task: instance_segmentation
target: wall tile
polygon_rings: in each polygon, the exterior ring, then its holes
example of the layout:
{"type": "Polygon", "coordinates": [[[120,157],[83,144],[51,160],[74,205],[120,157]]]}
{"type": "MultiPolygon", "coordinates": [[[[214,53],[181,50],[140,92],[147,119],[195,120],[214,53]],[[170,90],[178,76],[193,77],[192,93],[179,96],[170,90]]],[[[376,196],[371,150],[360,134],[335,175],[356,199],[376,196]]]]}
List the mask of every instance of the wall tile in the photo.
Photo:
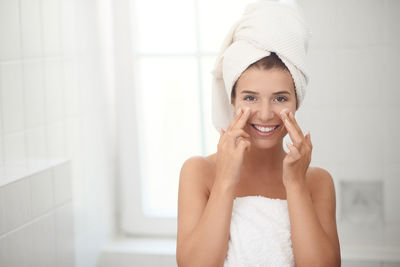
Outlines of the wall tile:
{"type": "Polygon", "coordinates": [[[312,162],[317,163],[326,162],[330,162],[330,166],[336,166],[337,160],[334,155],[338,155],[338,147],[336,142],[327,142],[327,136],[333,140],[338,140],[338,131],[336,131],[337,127],[333,125],[338,125],[338,119],[337,108],[333,106],[329,107],[311,106],[304,106],[303,110],[299,110],[295,116],[301,126],[302,130],[305,135],[309,130],[311,134],[311,140],[313,144],[312,158],[312,162]]]}
{"type": "Polygon", "coordinates": [[[337,91],[338,106],[365,107],[384,107],[386,104],[384,100],[385,96],[381,93],[386,89],[382,87],[384,78],[382,73],[377,71],[377,69],[381,70],[385,68],[384,54],[382,51],[386,48],[382,45],[370,47],[364,45],[356,48],[346,48],[338,49],[337,52],[338,72],[336,93],[337,91]]]}
{"type": "Polygon", "coordinates": [[[339,68],[337,60],[337,54],[335,48],[315,48],[310,50],[308,56],[310,81],[307,86],[304,101],[304,107],[330,107],[334,108],[337,107],[338,101],[337,89],[338,85],[338,70],[339,68]]]}
{"type": "Polygon", "coordinates": [[[382,134],[382,129],[379,127],[370,127],[380,121],[386,116],[384,110],[372,106],[368,108],[348,107],[338,108],[338,123],[335,127],[338,132],[338,137],[336,141],[338,152],[337,156],[339,165],[338,173],[340,177],[360,179],[382,179],[382,173],[381,169],[383,165],[383,147],[381,143],[376,141],[382,134]]]}
{"type": "Polygon", "coordinates": [[[2,108],[3,110],[2,104],[3,100],[2,99],[1,93],[2,87],[1,81],[2,77],[1,76],[1,72],[0,75],[0,138],[3,133],[3,113],[2,108]]]}
{"type": "Polygon", "coordinates": [[[57,56],[61,55],[61,50],[62,46],[61,42],[60,21],[60,13],[59,0],[41,0],[42,6],[42,20],[43,18],[42,25],[43,29],[44,51],[44,56],[57,56]]]}
{"type": "Polygon", "coordinates": [[[71,166],[69,162],[66,162],[53,168],[54,189],[55,195],[54,194],[55,200],[55,204],[58,205],[63,203],[71,199],[72,197],[71,176],[71,172],[70,168],[71,166]]]}
{"type": "Polygon", "coordinates": [[[386,223],[384,229],[384,242],[385,246],[392,247],[400,247],[400,224],[396,223],[386,223]]]}
{"type": "Polygon", "coordinates": [[[71,267],[75,266],[74,249],[74,238],[75,234],[74,225],[74,219],[72,207],[72,203],[66,204],[68,205],[63,206],[56,210],[56,261],[57,267],[71,267]]]}
{"type": "Polygon", "coordinates": [[[338,225],[338,232],[341,245],[342,244],[346,244],[346,246],[365,247],[379,247],[384,245],[384,225],[378,225],[377,226],[371,225],[356,225],[340,219],[338,225]]]}
{"type": "Polygon", "coordinates": [[[312,36],[309,44],[313,47],[335,47],[338,42],[337,34],[338,36],[338,21],[340,18],[337,1],[329,1],[307,0],[300,0],[301,3],[304,9],[305,18],[310,28],[311,34],[312,36]]]}
{"type": "Polygon", "coordinates": [[[64,80],[65,96],[64,94],[65,100],[65,110],[66,116],[76,116],[80,115],[80,93],[78,81],[78,61],[75,59],[69,59],[64,62],[64,71],[65,75],[64,80]]]}
{"type": "MultiPolygon", "coordinates": [[[[3,137],[0,131],[0,182],[1,184],[2,179],[6,178],[4,176],[4,150],[3,141],[3,137]]],[[[1,124],[1,119],[0,122],[1,124]]],[[[1,117],[1,113],[0,115],[1,117]]]]}
{"type": "Polygon", "coordinates": [[[383,262],[381,266],[382,267],[400,267],[400,262],[383,262]]]}
{"type": "Polygon", "coordinates": [[[26,115],[26,127],[28,128],[38,126],[38,124],[44,124],[45,120],[45,93],[43,79],[43,64],[42,60],[33,60],[29,61],[24,61],[24,83],[26,115]]]}
{"type": "Polygon", "coordinates": [[[399,193],[398,191],[400,187],[400,165],[396,164],[391,165],[387,163],[383,169],[384,177],[384,219],[386,223],[393,224],[400,224],[399,200],[399,193]]]}
{"type": "Polygon", "coordinates": [[[20,131],[22,132],[17,132],[8,134],[4,136],[4,158],[6,175],[11,174],[14,170],[20,168],[22,172],[26,165],[25,141],[25,135],[24,131],[20,131]]]}
{"type": "Polygon", "coordinates": [[[41,23],[41,19],[40,0],[20,0],[21,8],[21,23],[22,45],[22,51],[24,58],[33,57],[40,57],[42,54],[42,40],[41,23]]]}
{"type": "Polygon", "coordinates": [[[65,123],[62,121],[50,124],[46,127],[46,138],[48,149],[47,154],[48,158],[53,159],[59,159],[64,158],[65,154],[65,123]]]}
{"type": "Polygon", "coordinates": [[[3,131],[6,133],[16,131],[20,131],[24,129],[24,107],[22,81],[22,68],[21,64],[17,63],[9,63],[5,64],[0,64],[0,83],[2,105],[3,123],[3,131]]]}
{"type": "MultiPolygon", "coordinates": [[[[3,189],[4,188],[0,187],[0,236],[4,233],[6,232],[5,223],[5,205],[3,189]]],[[[0,264],[0,266],[4,266],[2,265],[0,264]]]]}
{"type": "Polygon", "coordinates": [[[32,228],[33,255],[32,259],[31,266],[52,267],[56,267],[56,262],[55,258],[56,254],[55,233],[55,215],[56,214],[52,213],[41,218],[38,222],[33,223],[32,228]]]}
{"type": "MultiPolygon", "coordinates": [[[[387,44],[399,45],[400,43],[400,29],[399,18],[400,2],[397,0],[385,0],[384,3],[384,15],[383,22],[384,26],[383,28],[384,42],[387,44]]],[[[378,2],[382,2],[384,1],[380,1],[378,2]]]]}
{"type": "Polygon", "coordinates": [[[337,35],[335,35],[338,41],[338,46],[356,47],[381,44],[383,39],[383,34],[384,6],[383,1],[369,0],[338,0],[340,1],[335,1],[338,8],[339,19],[337,21],[337,35]],[[374,17],[370,17],[372,13],[374,17]]]}
{"type": "Polygon", "coordinates": [[[381,120],[382,126],[382,140],[386,140],[381,145],[383,148],[383,152],[384,166],[387,168],[393,168],[390,166],[400,166],[400,158],[398,154],[400,147],[400,141],[398,133],[400,129],[400,121],[399,117],[400,111],[400,106],[397,107],[384,109],[385,113],[381,120]]]}
{"type": "Polygon", "coordinates": [[[35,174],[29,177],[30,181],[32,200],[32,216],[36,217],[45,213],[51,210],[53,206],[53,198],[54,200],[53,191],[53,179],[51,170],[47,170],[42,172],[35,174]]]}
{"type": "Polygon", "coordinates": [[[17,231],[13,232],[7,237],[6,241],[8,246],[7,250],[9,254],[9,266],[28,267],[32,267],[32,245],[33,247],[32,240],[32,229],[31,224],[17,231]]]}
{"type": "Polygon", "coordinates": [[[76,55],[77,53],[77,23],[76,25],[77,17],[77,7],[76,0],[61,0],[60,7],[61,5],[61,22],[63,46],[63,53],[65,56],[76,55]]]}
{"type": "Polygon", "coordinates": [[[5,237],[1,238],[0,239],[0,266],[10,266],[9,259],[9,255],[7,245],[7,238],[5,237]]]}
{"type": "Polygon", "coordinates": [[[46,133],[45,128],[44,126],[41,126],[33,128],[27,130],[26,133],[27,145],[27,149],[28,167],[32,168],[33,167],[38,166],[40,165],[40,161],[46,159],[47,155],[47,150],[46,133]]]}
{"type": "Polygon", "coordinates": [[[378,73],[383,79],[382,84],[379,88],[379,92],[381,93],[381,97],[375,102],[382,105],[386,108],[386,107],[399,108],[399,104],[398,99],[400,99],[400,90],[398,90],[398,85],[396,77],[398,76],[398,63],[400,60],[400,56],[399,45],[386,45],[383,50],[376,56],[383,57],[384,64],[384,68],[378,73]]]}
{"type": "Polygon", "coordinates": [[[0,3],[0,60],[9,60],[18,59],[21,57],[20,34],[20,26],[19,5],[19,1],[9,0],[2,0],[0,3]]]}
{"type": "Polygon", "coordinates": [[[3,187],[3,198],[5,203],[7,203],[4,208],[5,214],[5,226],[6,232],[20,226],[28,221],[31,217],[31,196],[30,192],[29,179],[23,179],[7,185],[3,187]]]}
{"type": "Polygon", "coordinates": [[[356,260],[343,260],[341,266],[344,267],[381,267],[381,263],[378,261],[374,261],[356,260]]]}
{"type": "Polygon", "coordinates": [[[76,159],[80,155],[81,151],[80,152],[81,147],[80,134],[80,122],[81,122],[80,118],[67,118],[66,121],[66,157],[76,159]]]}
{"type": "Polygon", "coordinates": [[[47,123],[58,121],[64,118],[64,103],[63,99],[62,76],[62,64],[60,60],[54,60],[50,59],[45,61],[45,91],[46,99],[45,97],[46,109],[46,116],[47,123]]]}

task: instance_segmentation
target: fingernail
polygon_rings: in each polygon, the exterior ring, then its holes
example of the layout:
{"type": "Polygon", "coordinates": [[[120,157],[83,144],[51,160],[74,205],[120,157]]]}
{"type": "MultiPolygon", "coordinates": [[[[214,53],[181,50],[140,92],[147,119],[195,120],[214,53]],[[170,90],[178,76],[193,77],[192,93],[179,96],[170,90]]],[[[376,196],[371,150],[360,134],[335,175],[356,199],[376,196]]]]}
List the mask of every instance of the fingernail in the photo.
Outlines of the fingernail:
{"type": "Polygon", "coordinates": [[[282,109],[284,110],[281,110],[280,114],[282,115],[285,111],[286,112],[287,109],[282,109]]]}
{"type": "Polygon", "coordinates": [[[241,108],[238,108],[236,113],[238,116],[241,112],[241,108]]]}
{"type": "Polygon", "coordinates": [[[246,107],[245,109],[245,113],[248,114],[250,112],[250,108],[246,107]]]}

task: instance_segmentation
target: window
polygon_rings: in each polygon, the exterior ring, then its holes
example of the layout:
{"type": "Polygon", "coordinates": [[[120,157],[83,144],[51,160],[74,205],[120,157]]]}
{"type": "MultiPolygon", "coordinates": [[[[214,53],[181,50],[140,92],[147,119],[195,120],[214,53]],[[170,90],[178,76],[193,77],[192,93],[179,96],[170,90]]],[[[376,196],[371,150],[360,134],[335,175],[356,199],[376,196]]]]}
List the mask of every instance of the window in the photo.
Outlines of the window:
{"type": "MultiPolygon", "coordinates": [[[[136,153],[137,164],[138,169],[121,173],[122,186],[129,184],[131,188],[122,190],[122,229],[124,233],[140,235],[155,235],[176,236],[177,199],[180,168],[186,159],[195,155],[208,155],[216,152],[219,135],[211,123],[211,72],[215,59],[226,33],[243,12],[246,5],[252,1],[206,0],[131,0],[130,20],[132,31],[134,74],[133,72],[135,98],[131,102],[135,109],[136,117],[131,120],[137,135],[137,149],[136,153]]],[[[128,153],[121,156],[128,157],[128,153]]]]}

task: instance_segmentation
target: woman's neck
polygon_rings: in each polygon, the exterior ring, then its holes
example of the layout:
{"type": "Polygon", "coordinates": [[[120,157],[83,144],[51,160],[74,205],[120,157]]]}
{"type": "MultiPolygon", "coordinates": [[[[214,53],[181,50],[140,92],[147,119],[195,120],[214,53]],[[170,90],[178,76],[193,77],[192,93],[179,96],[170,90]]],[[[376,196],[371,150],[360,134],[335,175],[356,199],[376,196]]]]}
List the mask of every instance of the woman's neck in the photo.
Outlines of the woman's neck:
{"type": "Polygon", "coordinates": [[[283,160],[287,153],[283,150],[282,142],[281,142],[270,148],[266,149],[262,149],[255,147],[253,143],[249,151],[245,151],[244,156],[243,163],[242,167],[246,170],[253,172],[270,172],[281,171],[283,166],[283,160]]]}

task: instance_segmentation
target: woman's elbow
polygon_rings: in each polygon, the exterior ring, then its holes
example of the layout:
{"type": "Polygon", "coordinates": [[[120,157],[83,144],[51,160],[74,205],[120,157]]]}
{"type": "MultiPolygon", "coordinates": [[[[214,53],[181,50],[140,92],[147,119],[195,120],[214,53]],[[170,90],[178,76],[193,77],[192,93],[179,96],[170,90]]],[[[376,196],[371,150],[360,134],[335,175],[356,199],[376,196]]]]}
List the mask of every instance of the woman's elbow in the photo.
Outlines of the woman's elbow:
{"type": "Polygon", "coordinates": [[[341,257],[335,253],[329,257],[326,257],[323,261],[323,262],[317,265],[320,267],[341,267],[341,257]]]}
{"type": "Polygon", "coordinates": [[[315,256],[311,261],[311,257],[310,260],[307,262],[296,262],[296,267],[341,267],[341,257],[336,255],[330,256],[324,255],[323,257],[319,257],[318,260],[315,256]]]}

